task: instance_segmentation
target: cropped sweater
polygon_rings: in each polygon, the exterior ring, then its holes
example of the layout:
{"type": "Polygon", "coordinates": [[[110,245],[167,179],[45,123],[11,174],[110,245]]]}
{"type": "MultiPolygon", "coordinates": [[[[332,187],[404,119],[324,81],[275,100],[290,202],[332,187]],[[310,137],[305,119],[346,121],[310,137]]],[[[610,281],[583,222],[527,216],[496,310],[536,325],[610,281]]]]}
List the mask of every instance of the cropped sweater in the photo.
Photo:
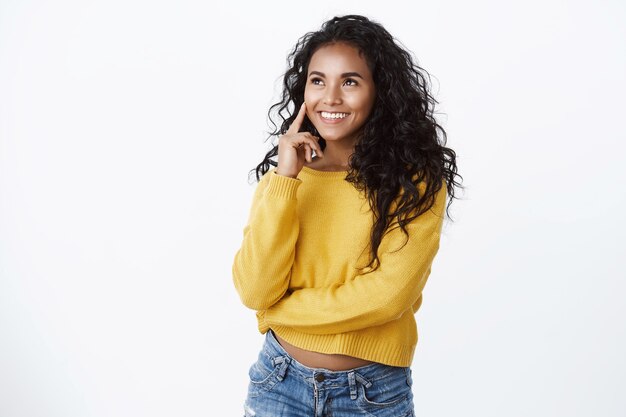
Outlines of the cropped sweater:
{"type": "Polygon", "coordinates": [[[446,196],[445,180],[437,195],[434,206],[407,225],[408,239],[398,226],[383,236],[378,252],[380,263],[377,269],[365,268],[370,258],[370,235],[374,218],[365,194],[344,180],[348,171],[320,171],[304,166],[296,178],[278,175],[273,167],[264,175],[256,186],[241,246],[235,254],[232,269],[232,280],[243,304],[255,311],[261,335],[271,329],[289,343],[307,350],[331,354],[343,354],[393,366],[411,366],[418,337],[414,315],[422,304],[422,292],[439,246],[446,196]]]}

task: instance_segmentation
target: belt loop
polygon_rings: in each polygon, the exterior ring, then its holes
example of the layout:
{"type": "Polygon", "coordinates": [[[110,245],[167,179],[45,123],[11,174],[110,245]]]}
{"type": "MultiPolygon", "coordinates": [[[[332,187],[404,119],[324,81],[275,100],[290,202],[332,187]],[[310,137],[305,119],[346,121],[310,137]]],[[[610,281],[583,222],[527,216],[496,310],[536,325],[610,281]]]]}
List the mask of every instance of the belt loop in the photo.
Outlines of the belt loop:
{"type": "Polygon", "coordinates": [[[348,374],[349,385],[350,391],[350,398],[354,401],[357,397],[357,393],[355,377],[355,372],[351,370],[348,374]]]}
{"type": "Polygon", "coordinates": [[[410,367],[408,367],[404,369],[406,369],[407,379],[407,384],[410,386],[412,386],[413,381],[412,380],[412,371],[410,367]]]}
{"type": "Polygon", "coordinates": [[[277,374],[277,379],[282,382],[284,378],[288,367],[290,363],[291,359],[289,357],[283,356],[279,356],[281,357],[272,358],[272,363],[275,367],[279,363],[280,367],[277,374]]]}
{"type": "Polygon", "coordinates": [[[356,373],[356,377],[357,381],[358,381],[364,385],[365,385],[366,388],[368,388],[372,386],[372,383],[368,380],[362,376],[360,374],[356,373]]]}
{"type": "Polygon", "coordinates": [[[357,398],[357,394],[356,381],[360,382],[362,384],[367,388],[371,387],[372,383],[368,380],[359,374],[354,371],[350,371],[348,374],[348,378],[350,390],[350,397],[353,401],[357,398]]]}

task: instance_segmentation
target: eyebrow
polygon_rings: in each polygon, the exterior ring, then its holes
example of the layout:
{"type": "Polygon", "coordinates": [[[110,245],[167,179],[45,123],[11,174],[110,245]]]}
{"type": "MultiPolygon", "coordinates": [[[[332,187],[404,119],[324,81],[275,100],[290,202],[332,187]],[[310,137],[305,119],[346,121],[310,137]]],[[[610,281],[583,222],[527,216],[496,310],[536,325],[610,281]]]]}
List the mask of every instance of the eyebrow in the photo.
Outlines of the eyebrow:
{"type": "MultiPolygon", "coordinates": [[[[365,79],[357,72],[348,72],[341,74],[342,79],[343,78],[348,77],[360,77],[358,78],[365,79]]],[[[325,74],[321,72],[317,71],[310,71],[312,72],[308,75],[310,76],[315,74],[320,76],[325,77],[325,74]]]]}

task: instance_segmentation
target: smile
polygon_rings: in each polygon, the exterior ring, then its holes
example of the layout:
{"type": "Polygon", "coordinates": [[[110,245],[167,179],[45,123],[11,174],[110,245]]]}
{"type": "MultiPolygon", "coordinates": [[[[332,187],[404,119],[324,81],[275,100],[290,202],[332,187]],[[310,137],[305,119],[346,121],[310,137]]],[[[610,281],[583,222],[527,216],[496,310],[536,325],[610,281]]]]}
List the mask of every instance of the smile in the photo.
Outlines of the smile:
{"type": "Polygon", "coordinates": [[[319,112],[320,115],[322,120],[327,123],[338,123],[340,122],[347,117],[350,113],[338,112],[328,112],[323,111],[319,112]]]}

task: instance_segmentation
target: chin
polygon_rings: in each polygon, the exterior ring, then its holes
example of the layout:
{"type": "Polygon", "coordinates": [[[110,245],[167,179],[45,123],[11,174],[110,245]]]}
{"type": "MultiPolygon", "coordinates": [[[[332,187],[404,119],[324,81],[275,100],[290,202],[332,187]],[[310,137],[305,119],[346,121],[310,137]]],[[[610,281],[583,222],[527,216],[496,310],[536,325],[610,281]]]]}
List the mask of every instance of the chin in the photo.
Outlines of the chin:
{"type": "Polygon", "coordinates": [[[330,133],[332,134],[324,135],[324,134],[320,132],[320,136],[326,141],[328,142],[339,141],[346,139],[348,136],[344,135],[339,136],[335,134],[330,133]]]}
{"type": "Polygon", "coordinates": [[[316,127],[316,129],[320,136],[325,139],[336,140],[345,138],[345,137],[353,134],[353,132],[346,132],[342,131],[340,132],[336,130],[332,129],[328,129],[327,127],[322,126],[321,129],[316,127]]]}

